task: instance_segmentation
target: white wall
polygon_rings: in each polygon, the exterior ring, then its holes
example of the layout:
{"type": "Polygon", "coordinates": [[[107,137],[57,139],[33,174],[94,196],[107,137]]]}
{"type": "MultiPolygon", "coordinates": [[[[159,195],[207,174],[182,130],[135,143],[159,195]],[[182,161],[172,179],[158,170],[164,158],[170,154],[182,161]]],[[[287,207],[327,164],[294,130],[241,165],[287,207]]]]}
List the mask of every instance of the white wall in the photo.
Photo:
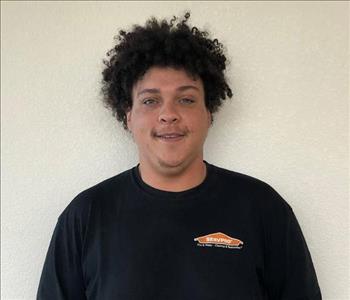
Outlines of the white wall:
{"type": "Polygon", "coordinates": [[[113,37],[119,28],[126,28],[135,23],[143,23],[151,15],[170,18],[191,9],[191,23],[209,30],[226,45],[231,61],[229,75],[235,94],[234,99],[226,104],[217,115],[206,145],[206,161],[257,177],[271,184],[293,207],[301,225],[313,258],[324,299],[349,299],[348,138],[348,2],[77,2],[12,2],[1,2],[1,17],[2,179],[2,240],[1,245],[2,299],[34,299],[41,270],[53,228],[60,213],[77,193],[98,182],[136,164],[138,155],[132,141],[101,103],[99,92],[103,57],[113,43],[113,37]]]}

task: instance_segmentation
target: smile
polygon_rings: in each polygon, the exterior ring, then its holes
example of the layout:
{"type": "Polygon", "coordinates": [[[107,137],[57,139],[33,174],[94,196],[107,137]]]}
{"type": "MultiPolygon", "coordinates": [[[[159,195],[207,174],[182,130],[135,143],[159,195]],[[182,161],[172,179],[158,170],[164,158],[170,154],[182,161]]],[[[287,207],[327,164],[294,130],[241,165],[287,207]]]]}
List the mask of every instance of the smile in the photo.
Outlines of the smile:
{"type": "Polygon", "coordinates": [[[172,142],[173,141],[177,141],[181,140],[184,136],[183,134],[169,134],[171,133],[168,134],[156,135],[156,139],[157,138],[164,141],[168,141],[172,142]]]}

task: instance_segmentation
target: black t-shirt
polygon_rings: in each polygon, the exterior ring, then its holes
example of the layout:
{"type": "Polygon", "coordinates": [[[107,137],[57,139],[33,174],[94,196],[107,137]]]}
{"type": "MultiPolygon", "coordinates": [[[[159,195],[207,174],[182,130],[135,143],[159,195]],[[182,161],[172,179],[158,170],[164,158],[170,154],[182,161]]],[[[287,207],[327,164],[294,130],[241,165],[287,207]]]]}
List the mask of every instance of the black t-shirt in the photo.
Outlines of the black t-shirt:
{"type": "Polygon", "coordinates": [[[251,300],[301,300],[322,299],[311,257],[300,228],[291,208],[269,185],[252,177],[220,168],[205,162],[207,167],[206,179],[199,185],[183,192],[168,192],[155,189],[142,181],[137,166],[90,188],[78,195],[68,206],[59,218],[47,254],[36,299],[72,299],[169,300],[210,300],[214,299],[251,300]]]}

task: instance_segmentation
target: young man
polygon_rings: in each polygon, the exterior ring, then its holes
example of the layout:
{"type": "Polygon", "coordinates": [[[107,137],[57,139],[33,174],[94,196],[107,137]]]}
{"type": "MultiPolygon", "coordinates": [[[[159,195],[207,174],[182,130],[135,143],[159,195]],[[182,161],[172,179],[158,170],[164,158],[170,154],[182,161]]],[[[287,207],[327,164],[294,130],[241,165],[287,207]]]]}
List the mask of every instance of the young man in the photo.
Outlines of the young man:
{"type": "Polygon", "coordinates": [[[187,26],[188,13],[181,23],[151,20],[144,27],[136,26],[128,33],[121,31],[117,45],[109,53],[110,58],[103,73],[105,101],[113,110],[119,121],[131,132],[139,151],[139,164],[133,168],[100,183],[79,194],[60,216],[48,251],[38,291],[38,299],[171,299],[231,299],[320,300],[321,296],[311,258],[300,228],[291,208],[269,185],[257,179],[217,167],[203,160],[203,145],[212,122],[212,116],[225,98],[233,96],[224,76],[225,60],[221,44],[208,38],[206,33],[187,26]]]}

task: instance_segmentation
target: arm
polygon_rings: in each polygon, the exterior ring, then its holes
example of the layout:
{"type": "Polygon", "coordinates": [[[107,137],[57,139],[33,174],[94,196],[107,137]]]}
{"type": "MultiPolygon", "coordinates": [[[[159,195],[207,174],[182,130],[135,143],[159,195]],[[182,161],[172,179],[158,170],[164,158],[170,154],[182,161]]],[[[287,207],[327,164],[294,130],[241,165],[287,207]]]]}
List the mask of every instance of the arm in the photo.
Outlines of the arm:
{"type": "Polygon", "coordinates": [[[86,299],[84,289],[85,291],[81,262],[82,236],[80,229],[81,227],[74,217],[67,212],[64,212],[60,217],[55,228],[46,257],[39,285],[37,296],[37,300],[57,300],[55,299],[75,300],[86,299]]]}
{"type": "Polygon", "coordinates": [[[275,192],[273,196],[277,200],[266,215],[265,222],[265,281],[269,298],[267,299],[290,300],[322,300],[321,294],[310,253],[298,222],[290,206],[275,192]]]}

